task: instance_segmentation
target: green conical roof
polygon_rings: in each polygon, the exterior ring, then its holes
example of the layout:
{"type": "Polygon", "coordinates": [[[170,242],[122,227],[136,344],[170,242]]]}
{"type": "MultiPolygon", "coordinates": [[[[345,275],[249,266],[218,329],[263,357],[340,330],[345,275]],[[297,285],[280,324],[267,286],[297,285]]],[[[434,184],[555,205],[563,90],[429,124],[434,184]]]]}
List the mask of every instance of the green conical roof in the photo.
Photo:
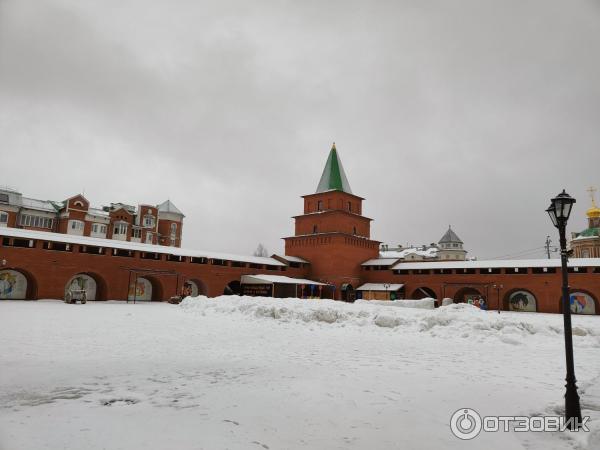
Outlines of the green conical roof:
{"type": "Polygon", "coordinates": [[[343,168],[342,163],[339,157],[334,142],[332,147],[323,172],[317,188],[316,193],[326,192],[332,190],[337,190],[353,194],[343,168]]]}

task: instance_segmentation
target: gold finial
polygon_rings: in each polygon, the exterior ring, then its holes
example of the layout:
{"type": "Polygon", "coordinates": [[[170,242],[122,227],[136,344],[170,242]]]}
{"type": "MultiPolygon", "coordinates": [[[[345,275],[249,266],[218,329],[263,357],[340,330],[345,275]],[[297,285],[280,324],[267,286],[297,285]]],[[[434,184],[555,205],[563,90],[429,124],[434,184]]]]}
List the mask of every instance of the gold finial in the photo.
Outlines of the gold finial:
{"type": "Polygon", "coordinates": [[[334,141],[332,145],[332,150],[336,150],[336,146],[334,141]]]}
{"type": "Polygon", "coordinates": [[[586,191],[590,193],[590,195],[591,199],[593,208],[597,208],[595,201],[595,193],[597,190],[595,187],[591,186],[586,191]]]}

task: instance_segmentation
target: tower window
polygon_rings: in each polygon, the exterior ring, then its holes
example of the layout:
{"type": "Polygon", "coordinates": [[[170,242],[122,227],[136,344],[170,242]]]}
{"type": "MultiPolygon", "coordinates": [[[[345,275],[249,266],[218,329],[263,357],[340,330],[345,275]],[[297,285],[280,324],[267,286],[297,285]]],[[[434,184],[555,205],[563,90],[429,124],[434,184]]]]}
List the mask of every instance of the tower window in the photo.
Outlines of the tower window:
{"type": "Polygon", "coordinates": [[[357,234],[357,230],[355,226],[353,228],[353,234],[356,235],[357,234]]]}
{"type": "Polygon", "coordinates": [[[348,211],[351,212],[352,210],[352,205],[350,201],[347,204],[348,211]]]}
{"type": "Polygon", "coordinates": [[[314,225],[313,228],[313,232],[315,235],[318,231],[318,229],[317,225],[314,225]]]}
{"type": "Polygon", "coordinates": [[[323,209],[323,203],[320,199],[317,203],[317,209],[318,211],[322,211],[323,209]]]}

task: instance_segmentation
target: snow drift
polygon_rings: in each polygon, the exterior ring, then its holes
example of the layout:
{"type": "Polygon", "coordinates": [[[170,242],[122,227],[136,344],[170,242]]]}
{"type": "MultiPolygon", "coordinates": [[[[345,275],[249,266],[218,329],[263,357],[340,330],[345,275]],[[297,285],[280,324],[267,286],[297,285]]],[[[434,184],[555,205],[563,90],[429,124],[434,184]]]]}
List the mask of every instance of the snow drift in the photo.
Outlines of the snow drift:
{"type": "MultiPolygon", "coordinates": [[[[446,338],[472,338],[481,339],[496,338],[507,344],[520,345],[526,339],[531,339],[537,336],[562,338],[562,316],[550,314],[484,311],[468,304],[453,304],[433,309],[433,299],[394,301],[396,302],[372,301],[358,301],[352,304],[329,300],[278,299],[269,297],[223,296],[212,298],[201,296],[185,298],[179,307],[190,314],[202,316],[242,316],[249,320],[273,320],[281,323],[294,322],[320,326],[357,327],[390,330],[405,333],[423,333],[446,338]]],[[[573,330],[579,346],[600,347],[600,330],[594,317],[575,316],[573,330]]]]}

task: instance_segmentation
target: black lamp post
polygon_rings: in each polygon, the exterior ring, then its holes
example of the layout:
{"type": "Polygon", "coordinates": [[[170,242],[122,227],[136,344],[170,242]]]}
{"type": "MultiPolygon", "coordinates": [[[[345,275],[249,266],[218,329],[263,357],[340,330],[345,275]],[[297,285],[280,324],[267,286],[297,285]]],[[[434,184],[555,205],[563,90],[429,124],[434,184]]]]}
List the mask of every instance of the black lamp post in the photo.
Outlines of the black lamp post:
{"type": "Polygon", "coordinates": [[[576,422],[572,425],[577,426],[581,423],[581,414],[580,401],[577,389],[574,368],[570,301],[569,294],[566,240],[566,226],[572,207],[576,200],[570,196],[564,190],[551,200],[551,204],[546,211],[547,211],[554,225],[559,230],[561,255],[562,275],[562,304],[564,323],[564,330],[567,372],[566,377],[565,410],[565,417],[567,420],[572,419],[576,422]]]}

